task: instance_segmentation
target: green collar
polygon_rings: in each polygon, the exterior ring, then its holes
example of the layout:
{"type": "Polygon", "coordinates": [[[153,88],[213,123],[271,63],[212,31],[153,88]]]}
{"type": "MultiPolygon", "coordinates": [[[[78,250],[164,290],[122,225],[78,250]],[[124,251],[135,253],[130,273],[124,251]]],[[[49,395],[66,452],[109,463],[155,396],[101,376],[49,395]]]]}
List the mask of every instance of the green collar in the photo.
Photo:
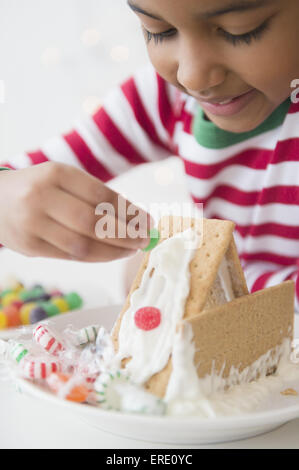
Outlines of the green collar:
{"type": "Polygon", "coordinates": [[[255,129],[249,132],[239,133],[234,133],[223,130],[218,127],[212,122],[205,119],[204,113],[203,109],[199,107],[199,109],[193,120],[193,134],[197,142],[202,146],[211,149],[219,149],[231,146],[276,128],[280,126],[283,122],[291,104],[290,98],[289,98],[284,102],[260,125],[255,129]]]}

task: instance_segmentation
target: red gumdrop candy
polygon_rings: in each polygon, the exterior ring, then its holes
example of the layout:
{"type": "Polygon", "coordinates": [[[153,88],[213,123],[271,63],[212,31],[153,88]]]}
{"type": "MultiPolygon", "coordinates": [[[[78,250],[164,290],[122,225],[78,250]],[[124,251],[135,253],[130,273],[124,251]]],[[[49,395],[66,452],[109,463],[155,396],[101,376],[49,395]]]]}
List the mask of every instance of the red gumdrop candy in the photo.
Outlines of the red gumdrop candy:
{"type": "Polygon", "coordinates": [[[135,314],[135,318],[134,316],[136,326],[140,329],[145,331],[149,331],[154,329],[158,327],[160,325],[161,321],[161,314],[160,310],[154,307],[142,307],[144,308],[140,308],[135,314]]]}

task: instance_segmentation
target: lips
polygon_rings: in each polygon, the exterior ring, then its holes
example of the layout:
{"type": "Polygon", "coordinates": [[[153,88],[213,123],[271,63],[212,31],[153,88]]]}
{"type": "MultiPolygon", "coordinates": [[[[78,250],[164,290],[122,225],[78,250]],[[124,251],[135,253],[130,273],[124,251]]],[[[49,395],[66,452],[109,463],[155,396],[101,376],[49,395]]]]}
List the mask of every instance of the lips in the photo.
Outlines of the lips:
{"type": "Polygon", "coordinates": [[[208,100],[205,100],[197,98],[198,102],[204,110],[216,116],[231,116],[238,113],[246,107],[256,95],[256,90],[253,89],[243,94],[236,96],[224,97],[220,97],[208,100]]]}

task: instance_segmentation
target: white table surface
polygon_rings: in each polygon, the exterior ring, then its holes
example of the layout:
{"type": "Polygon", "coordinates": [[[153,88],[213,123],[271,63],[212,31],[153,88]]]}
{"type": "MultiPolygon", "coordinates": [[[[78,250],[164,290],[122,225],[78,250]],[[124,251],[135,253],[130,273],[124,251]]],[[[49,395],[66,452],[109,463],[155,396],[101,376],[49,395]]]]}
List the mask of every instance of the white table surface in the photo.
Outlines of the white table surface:
{"type": "Polygon", "coordinates": [[[7,383],[0,383],[0,449],[7,449],[103,449],[145,449],[174,448],[178,449],[189,448],[210,448],[215,449],[222,448],[231,449],[278,448],[299,449],[299,419],[291,422],[270,433],[254,438],[237,442],[199,447],[161,445],[122,438],[105,433],[84,423],[77,417],[59,407],[59,409],[52,405],[21,394],[15,391],[14,387],[7,383]]]}

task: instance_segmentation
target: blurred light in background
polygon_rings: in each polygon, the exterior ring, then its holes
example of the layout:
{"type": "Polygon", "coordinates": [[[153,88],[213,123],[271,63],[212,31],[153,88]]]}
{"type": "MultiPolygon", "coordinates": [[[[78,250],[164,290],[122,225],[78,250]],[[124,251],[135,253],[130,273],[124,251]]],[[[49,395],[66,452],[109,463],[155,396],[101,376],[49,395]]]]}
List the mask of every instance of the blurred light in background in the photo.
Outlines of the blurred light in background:
{"type": "Polygon", "coordinates": [[[41,62],[44,67],[52,67],[57,66],[61,63],[62,57],[62,52],[59,48],[51,47],[47,47],[43,52],[41,56],[41,62]]]}
{"type": "Polygon", "coordinates": [[[110,52],[110,55],[113,61],[120,63],[128,61],[130,54],[129,48],[125,46],[121,45],[119,45],[114,47],[113,47],[110,52]]]}
{"type": "Polygon", "coordinates": [[[81,40],[85,47],[93,47],[99,44],[101,37],[100,32],[96,29],[91,28],[84,30],[81,36],[81,40]]]}
{"type": "Polygon", "coordinates": [[[69,130],[82,113],[92,112],[97,108],[110,88],[115,86],[127,78],[148,61],[147,53],[138,19],[127,6],[127,0],[0,0],[1,11],[0,20],[0,79],[5,82],[5,104],[0,105],[0,154],[3,159],[21,151],[34,149],[53,136],[69,130]]]}

